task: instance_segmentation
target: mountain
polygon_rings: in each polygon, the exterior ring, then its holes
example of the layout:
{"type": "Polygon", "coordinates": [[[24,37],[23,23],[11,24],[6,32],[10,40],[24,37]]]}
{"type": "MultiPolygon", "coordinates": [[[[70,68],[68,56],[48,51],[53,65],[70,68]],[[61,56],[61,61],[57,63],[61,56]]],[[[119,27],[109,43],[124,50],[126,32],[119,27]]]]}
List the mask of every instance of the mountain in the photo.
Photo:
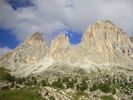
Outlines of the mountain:
{"type": "Polygon", "coordinates": [[[124,69],[133,69],[133,45],[128,36],[127,33],[123,32],[122,29],[113,24],[111,21],[107,20],[105,21],[98,21],[94,24],[88,27],[85,32],[82,39],[81,43],[76,46],[77,47],[72,47],[67,36],[62,34],[56,37],[52,42],[50,48],[48,48],[42,38],[40,33],[38,32],[35,33],[31,36],[27,38],[24,42],[11,52],[2,57],[2,62],[6,63],[6,68],[10,69],[11,70],[13,75],[22,76],[26,76],[32,74],[54,74],[54,73],[59,75],[66,74],[77,74],[81,72],[84,73],[89,73],[93,71],[106,70],[114,70],[115,68],[124,69]]]}
{"type": "Polygon", "coordinates": [[[56,38],[52,41],[50,49],[50,53],[54,59],[60,59],[58,58],[62,59],[65,54],[66,53],[70,50],[71,46],[69,42],[68,36],[66,36],[62,34],[58,36],[56,37],[58,38],[56,38]]]}
{"type": "Polygon", "coordinates": [[[23,43],[18,46],[12,51],[0,58],[0,100],[6,100],[10,98],[17,99],[27,100],[31,100],[34,98],[50,100],[133,100],[133,45],[132,38],[128,37],[127,33],[123,32],[121,28],[118,27],[108,20],[105,21],[98,21],[92,25],[88,27],[83,35],[81,42],[76,46],[71,46],[69,39],[67,35],[61,34],[54,39],[51,43],[51,47],[47,47],[41,36],[40,32],[37,32],[28,37],[23,43]]]}

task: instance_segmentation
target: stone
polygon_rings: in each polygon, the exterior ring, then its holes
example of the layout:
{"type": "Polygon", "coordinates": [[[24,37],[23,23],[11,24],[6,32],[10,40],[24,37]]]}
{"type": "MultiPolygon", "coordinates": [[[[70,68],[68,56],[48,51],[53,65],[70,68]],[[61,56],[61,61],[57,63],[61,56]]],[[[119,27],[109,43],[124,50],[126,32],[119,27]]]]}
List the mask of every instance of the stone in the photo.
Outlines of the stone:
{"type": "Polygon", "coordinates": [[[58,36],[56,36],[58,37],[54,39],[51,44],[50,50],[50,54],[51,54],[53,58],[58,59],[58,58],[62,58],[63,55],[64,57],[65,53],[66,53],[70,50],[70,46],[71,46],[69,42],[68,36],[67,36],[63,34],[62,34],[58,36]]]}
{"type": "Polygon", "coordinates": [[[133,45],[127,34],[128,33],[123,32],[123,30],[115,25],[111,22],[111,21],[108,20],[104,21],[98,21],[94,24],[88,27],[83,35],[81,42],[76,46],[71,46],[69,39],[67,35],[61,34],[55,38],[52,42],[50,47],[47,47],[41,36],[42,35],[38,32],[34,33],[33,35],[29,37],[21,44],[15,49],[11,52],[2,57],[1,60],[2,61],[8,65],[5,67],[13,71],[11,73],[17,76],[26,76],[32,74],[30,73],[36,74],[40,74],[44,73],[48,74],[52,73],[52,75],[57,75],[68,74],[70,73],[77,74],[95,72],[99,70],[115,70],[116,67],[119,66],[123,69],[133,69],[133,57],[132,59],[133,51],[133,45]]]}
{"type": "Polygon", "coordinates": [[[133,37],[130,37],[130,40],[133,44],[133,37]]]}
{"type": "Polygon", "coordinates": [[[0,90],[5,90],[10,88],[12,84],[4,81],[0,81],[0,90]]]}
{"type": "Polygon", "coordinates": [[[12,63],[16,64],[20,63],[29,64],[33,64],[37,62],[41,59],[47,54],[48,50],[48,49],[43,40],[40,33],[38,32],[34,33],[31,37],[29,37],[24,41],[24,43],[20,44],[13,52],[9,53],[6,55],[5,56],[3,59],[5,61],[10,61],[12,63]]]}

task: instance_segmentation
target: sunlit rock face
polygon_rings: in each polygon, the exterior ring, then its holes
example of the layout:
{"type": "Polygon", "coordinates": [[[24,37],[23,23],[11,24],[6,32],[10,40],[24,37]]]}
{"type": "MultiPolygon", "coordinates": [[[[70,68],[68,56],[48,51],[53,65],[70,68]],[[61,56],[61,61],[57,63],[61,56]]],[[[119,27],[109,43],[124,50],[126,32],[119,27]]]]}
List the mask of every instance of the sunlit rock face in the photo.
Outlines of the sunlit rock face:
{"type": "MultiPolygon", "coordinates": [[[[82,46],[87,48],[85,48],[88,52],[90,51],[98,53],[100,55],[101,55],[101,58],[98,60],[97,61],[103,62],[104,61],[105,62],[117,62],[122,63],[122,61],[120,60],[122,60],[121,56],[128,57],[131,51],[130,44],[131,46],[130,41],[126,33],[122,31],[123,30],[113,24],[112,22],[107,20],[108,21],[98,21],[93,25],[92,25],[86,30],[82,40],[82,43],[80,44],[84,45],[82,46]],[[102,58],[104,60],[102,61],[102,58]]],[[[94,56],[100,57],[100,56],[97,56],[97,54],[94,56]]]]}
{"type": "Polygon", "coordinates": [[[48,48],[42,38],[40,33],[38,32],[35,33],[31,36],[27,38],[24,42],[11,52],[2,57],[1,60],[7,64],[7,68],[12,70],[13,74],[21,76],[26,76],[32,73],[47,73],[52,73],[54,74],[55,72],[68,74],[66,73],[72,73],[76,72],[77,73],[81,70],[86,73],[93,72],[91,71],[105,70],[103,69],[109,70],[114,69],[114,67],[118,66],[122,68],[133,68],[133,44],[131,43],[132,39],[129,39],[129,38],[126,33],[122,31],[123,30],[116,26],[110,21],[108,20],[104,21],[98,21],[94,24],[88,27],[83,35],[82,41],[77,46],[73,47],[70,43],[68,37],[65,35],[61,34],[54,39],[51,44],[50,48],[48,48]]]}
{"type": "Polygon", "coordinates": [[[89,43],[89,47],[95,48],[100,50],[98,51],[102,50],[100,51],[104,50],[104,47],[107,46],[111,48],[116,48],[120,46],[123,47],[129,47],[129,39],[126,33],[122,32],[122,30],[121,29],[117,27],[109,21],[97,21],[94,25],[90,26],[86,31],[83,37],[83,40],[82,41],[86,43],[89,43]]]}
{"type": "Polygon", "coordinates": [[[36,63],[41,59],[48,53],[48,49],[44,43],[44,41],[43,41],[40,33],[38,32],[34,33],[31,37],[29,37],[24,41],[24,43],[20,44],[14,51],[4,56],[6,57],[4,59],[12,61],[12,63],[21,63],[28,64],[32,64],[36,63]]]}
{"type": "Polygon", "coordinates": [[[70,50],[71,46],[69,42],[68,36],[62,34],[58,36],[52,41],[50,49],[50,54],[51,54],[53,58],[58,59],[60,59],[70,50]]]}

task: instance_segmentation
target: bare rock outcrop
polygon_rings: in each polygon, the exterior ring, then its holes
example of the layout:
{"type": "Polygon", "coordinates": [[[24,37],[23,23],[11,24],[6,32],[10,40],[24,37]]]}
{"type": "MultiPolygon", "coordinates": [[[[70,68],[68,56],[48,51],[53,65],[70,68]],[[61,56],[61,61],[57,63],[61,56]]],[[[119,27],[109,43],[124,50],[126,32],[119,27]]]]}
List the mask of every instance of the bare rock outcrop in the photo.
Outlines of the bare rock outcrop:
{"type": "Polygon", "coordinates": [[[32,64],[36,63],[41,59],[48,53],[48,49],[44,43],[43,39],[42,38],[40,33],[36,32],[36,33],[32,35],[32,36],[25,40],[23,44],[22,44],[17,48],[16,49],[12,56],[14,56],[12,57],[17,59],[14,59],[14,62],[17,63],[25,63],[32,64]]]}
{"type": "Polygon", "coordinates": [[[120,28],[114,25],[111,21],[107,20],[105,21],[98,21],[94,24],[88,27],[83,36],[81,43],[76,46],[77,47],[72,47],[70,44],[68,36],[62,34],[58,36],[52,42],[50,48],[47,47],[44,42],[39,32],[34,33],[31,37],[29,37],[20,45],[14,50],[3,57],[2,60],[8,64],[8,69],[11,69],[16,75],[16,73],[21,75],[20,76],[24,74],[24,76],[28,75],[32,73],[42,73],[46,71],[54,73],[54,72],[67,74],[68,73],[78,72],[82,70],[84,72],[90,72],[104,69],[108,70],[115,67],[120,66],[125,69],[129,67],[133,69],[133,45],[127,34],[128,33],[123,32],[120,28]]]}
{"type": "Polygon", "coordinates": [[[130,37],[130,40],[133,44],[133,37],[130,37]]]}
{"type": "Polygon", "coordinates": [[[2,57],[1,61],[7,66],[3,66],[6,68],[10,70],[11,70],[11,74],[16,76],[19,77],[27,76],[31,74],[39,73],[43,71],[48,67],[54,62],[53,58],[49,57],[49,49],[45,44],[40,33],[38,32],[35,33],[31,36],[27,38],[24,42],[24,43],[21,44],[11,52],[2,57]]]}
{"type": "Polygon", "coordinates": [[[106,20],[108,21],[98,21],[93,25],[88,28],[83,36],[82,41],[81,43],[83,48],[84,48],[86,51],[91,52],[93,52],[88,54],[93,54],[94,51],[95,53],[95,54],[91,56],[96,56],[100,58],[99,60],[97,59],[96,61],[100,61],[98,63],[104,62],[117,63],[117,62],[121,63],[126,60],[124,58],[126,57],[127,59],[131,51],[130,44],[131,46],[130,41],[126,33],[121,30],[123,29],[121,29],[116,26],[110,21],[106,20]]]}
{"type": "Polygon", "coordinates": [[[69,42],[68,36],[62,34],[58,36],[56,37],[58,38],[56,38],[52,41],[50,49],[50,53],[54,59],[62,59],[65,55],[66,54],[67,54],[71,47],[70,43],[69,42]]]}
{"type": "Polygon", "coordinates": [[[41,95],[41,97],[45,98],[43,99],[51,100],[51,98],[57,100],[71,100],[69,96],[71,95],[69,95],[63,91],[61,90],[57,90],[53,88],[49,87],[44,87],[46,88],[42,88],[40,92],[39,90],[39,95],[41,95]]]}

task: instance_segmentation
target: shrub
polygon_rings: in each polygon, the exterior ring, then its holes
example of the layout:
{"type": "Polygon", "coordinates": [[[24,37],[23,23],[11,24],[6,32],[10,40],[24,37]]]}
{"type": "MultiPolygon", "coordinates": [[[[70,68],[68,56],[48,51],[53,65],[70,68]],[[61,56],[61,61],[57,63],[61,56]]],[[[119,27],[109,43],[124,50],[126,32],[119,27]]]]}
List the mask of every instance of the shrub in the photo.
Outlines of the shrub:
{"type": "Polygon", "coordinates": [[[67,88],[73,88],[75,83],[73,80],[72,81],[68,81],[66,84],[67,88]]]}
{"type": "Polygon", "coordinates": [[[33,85],[33,82],[30,80],[28,78],[25,82],[25,86],[29,86],[33,85]]]}
{"type": "Polygon", "coordinates": [[[24,78],[17,78],[15,79],[17,84],[21,84],[20,85],[26,81],[26,79],[24,78]]]}
{"type": "Polygon", "coordinates": [[[78,84],[77,87],[78,90],[83,91],[87,89],[88,88],[88,84],[84,81],[81,82],[83,83],[78,84]]]}
{"type": "Polygon", "coordinates": [[[2,67],[0,67],[0,80],[7,80],[6,77],[7,79],[7,74],[9,74],[9,71],[6,69],[2,67]]]}
{"type": "Polygon", "coordinates": [[[49,86],[50,85],[48,81],[49,80],[42,80],[42,86],[49,86]]]}
{"type": "Polygon", "coordinates": [[[6,80],[10,82],[14,82],[15,81],[15,77],[13,76],[10,75],[12,74],[7,74],[5,77],[6,80]]]}
{"type": "Polygon", "coordinates": [[[111,92],[111,86],[108,84],[99,84],[98,87],[101,91],[106,93],[111,92]]]}
{"type": "Polygon", "coordinates": [[[62,80],[63,83],[67,83],[68,82],[70,78],[68,77],[63,77],[62,80]]]}
{"type": "Polygon", "coordinates": [[[74,84],[77,83],[77,79],[71,79],[70,81],[70,78],[66,77],[62,79],[62,82],[65,83],[67,88],[74,88],[74,84]]]}
{"type": "Polygon", "coordinates": [[[50,96],[49,99],[50,100],[55,100],[55,97],[54,96],[50,96]]]}
{"type": "Polygon", "coordinates": [[[112,92],[112,94],[115,94],[116,92],[114,87],[107,83],[103,83],[99,84],[94,83],[92,87],[91,86],[90,91],[94,91],[98,89],[99,89],[103,92],[107,93],[112,92]]]}
{"type": "Polygon", "coordinates": [[[78,90],[78,92],[77,90],[73,96],[73,99],[71,100],[80,100],[78,99],[82,96],[88,97],[90,96],[86,93],[82,91],[78,90]]]}
{"type": "Polygon", "coordinates": [[[37,84],[37,80],[36,77],[31,77],[31,80],[34,86],[35,85],[37,84]]]}
{"type": "Polygon", "coordinates": [[[91,92],[97,90],[98,88],[97,84],[94,83],[92,87],[90,87],[90,90],[91,92]]]}
{"type": "Polygon", "coordinates": [[[52,87],[59,88],[63,89],[64,87],[62,82],[60,78],[58,78],[58,80],[53,82],[51,85],[52,87]]]}
{"type": "Polygon", "coordinates": [[[111,96],[102,96],[101,99],[106,100],[116,100],[111,96]]]}

